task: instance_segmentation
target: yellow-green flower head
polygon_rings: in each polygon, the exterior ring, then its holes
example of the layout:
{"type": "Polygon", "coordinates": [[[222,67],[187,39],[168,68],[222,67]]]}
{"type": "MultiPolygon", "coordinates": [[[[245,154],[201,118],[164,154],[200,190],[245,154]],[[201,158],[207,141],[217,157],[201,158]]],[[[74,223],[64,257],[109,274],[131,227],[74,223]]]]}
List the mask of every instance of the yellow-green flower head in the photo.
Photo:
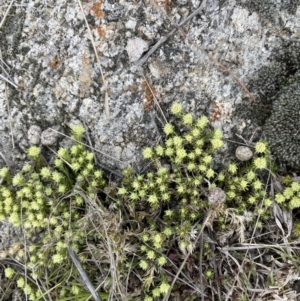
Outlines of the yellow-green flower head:
{"type": "Polygon", "coordinates": [[[94,153],[90,152],[89,151],[86,155],[86,159],[89,161],[92,161],[94,158],[94,153]]]}
{"type": "Polygon", "coordinates": [[[158,203],[158,199],[156,195],[150,195],[148,199],[148,202],[151,204],[157,204],[158,203]]]}
{"type": "Polygon", "coordinates": [[[41,175],[43,179],[49,179],[51,176],[51,172],[50,168],[46,167],[43,167],[40,172],[40,176],[41,175]]]}
{"type": "Polygon", "coordinates": [[[193,123],[193,115],[190,113],[186,114],[183,116],[183,123],[186,125],[192,125],[193,123]]]}
{"type": "Polygon", "coordinates": [[[252,204],[256,203],[257,200],[256,199],[254,196],[250,196],[248,199],[248,201],[251,205],[252,204]]]}
{"type": "Polygon", "coordinates": [[[190,134],[186,134],[184,137],[185,140],[189,143],[191,143],[193,139],[193,136],[190,134]]]}
{"type": "Polygon", "coordinates": [[[174,103],[171,108],[171,110],[172,114],[177,115],[181,113],[182,111],[182,105],[178,103],[174,103]]]}
{"type": "Polygon", "coordinates": [[[25,281],[23,277],[20,277],[17,281],[17,287],[22,288],[26,287],[25,286],[25,281]]]}
{"type": "Polygon", "coordinates": [[[272,204],[272,200],[268,198],[264,200],[264,204],[266,207],[270,207],[272,204]]]}
{"type": "Polygon", "coordinates": [[[25,184],[26,182],[23,176],[19,173],[15,175],[12,182],[14,186],[21,186],[25,184]]]}
{"type": "Polygon", "coordinates": [[[74,295],[78,295],[80,292],[80,287],[76,285],[73,285],[71,289],[71,290],[74,295]]]}
{"type": "Polygon", "coordinates": [[[156,258],[155,253],[153,250],[149,250],[146,255],[148,259],[152,260],[156,258]]]}
{"type": "Polygon", "coordinates": [[[9,267],[5,269],[5,276],[9,279],[11,279],[15,273],[15,271],[11,268],[9,267]]]}
{"type": "Polygon", "coordinates": [[[202,116],[197,120],[196,125],[199,129],[204,129],[207,125],[209,122],[208,118],[206,116],[202,116]]]}
{"type": "Polygon", "coordinates": [[[157,261],[158,265],[162,266],[166,264],[167,263],[167,259],[163,256],[159,256],[161,257],[157,258],[157,261]]]}
{"type": "Polygon", "coordinates": [[[187,169],[190,171],[192,171],[196,169],[196,164],[194,162],[190,162],[187,166],[187,169]]]}
{"type": "Polygon", "coordinates": [[[256,173],[255,172],[251,170],[252,171],[249,171],[246,175],[247,180],[249,181],[253,181],[256,177],[256,173]]]}
{"type": "Polygon", "coordinates": [[[35,146],[31,146],[28,150],[28,156],[32,158],[33,159],[37,159],[39,156],[41,152],[41,149],[40,148],[35,146]]]}
{"type": "Polygon", "coordinates": [[[123,195],[127,193],[127,191],[125,187],[120,187],[118,191],[118,195],[123,195]]]}
{"type": "Polygon", "coordinates": [[[208,155],[207,155],[203,157],[203,162],[208,165],[212,162],[212,156],[208,155]]]}
{"type": "Polygon", "coordinates": [[[196,138],[200,136],[201,132],[198,128],[194,128],[193,130],[192,128],[191,135],[196,138]]]}
{"type": "Polygon", "coordinates": [[[168,227],[166,227],[163,232],[167,237],[171,236],[173,233],[173,232],[172,228],[168,227]]]}
{"type": "Polygon", "coordinates": [[[248,184],[248,182],[246,180],[242,179],[239,183],[240,186],[242,190],[245,190],[247,188],[248,184]]]}
{"type": "Polygon", "coordinates": [[[152,294],[154,298],[158,298],[159,297],[161,293],[159,288],[155,288],[152,290],[152,294]]]}
{"type": "Polygon", "coordinates": [[[58,151],[58,156],[63,158],[67,158],[65,157],[69,156],[68,150],[65,148],[60,148],[58,151]]]}
{"type": "Polygon", "coordinates": [[[79,125],[74,125],[72,128],[72,133],[78,141],[79,140],[80,140],[85,132],[85,130],[83,126],[78,124],[79,125]]]}
{"type": "Polygon", "coordinates": [[[147,270],[149,266],[148,262],[144,260],[141,260],[139,264],[140,268],[144,269],[142,270],[147,270]]]}
{"type": "Polygon", "coordinates": [[[168,292],[170,288],[170,285],[168,283],[164,282],[162,282],[159,288],[162,295],[166,295],[168,292]]]}
{"type": "Polygon", "coordinates": [[[174,132],[174,128],[172,124],[168,123],[164,126],[164,133],[167,135],[173,134],[174,132]]]}
{"type": "Polygon", "coordinates": [[[267,151],[267,143],[262,141],[260,141],[255,144],[255,149],[256,153],[266,153],[267,151]]]}
{"type": "Polygon", "coordinates": [[[186,149],[181,148],[179,149],[177,149],[176,154],[179,159],[182,159],[186,157],[187,155],[186,151],[184,150],[186,149]]]}
{"type": "Polygon", "coordinates": [[[213,177],[214,175],[214,170],[210,168],[211,169],[208,169],[206,173],[206,177],[209,179],[213,177]]]}
{"type": "Polygon", "coordinates": [[[215,129],[213,132],[213,139],[222,139],[223,138],[223,134],[221,130],[219,129],[215,129]]]}
{"type": "Polygon", "coordinates": [[[154,154],[152,148],[148,147],[143,150],[143,155],[145,159],[150,159],[152,158],[154,154]]]}
{"type": "Polygon", "coordinates": [[[283,194],[286,199],[290,199],[294,196],[294,192],[292,188],[291,187],[287,187],[283,192],[283,194]]]}
{"type": "Polygon", "coordinates": [[[53,172],[52,175],[52,179],[57,183],[61,182],[63,178],[62,174],[58,172],[53,172]]]}
{"type": "Polygon", "coordinates": [[[10,214],[9,218],[9,222],[16,227],[18,227],[20,225],[21,221],[20,222],[20,217],[19,213],[15,212],[11,212],[13,213],[8,213],[10,214]]]}
{"type": "Polygon", "coordinates": [[[234,163],[230,163],[227,167],[229,173],[234,174],[236,174],[237,170],[237,165],[234,163]]]}
{"type": "Polygon", "coordinates": [[[262,182],[258,180],[257,179],[254,183],[253,181],[253,187],[257,192],[257,190],[261,190],[263,186],[262,182]]]}
{"type": "Polygon", "coordinates": [[[219,180],[217,181],[223,182],[225,179],[225,175],[222,173],[220,173],[217,178],[219,180]]]}
{"type": "Polygon", "coordinates": [[[155,149],[157,155],[159,156],[163,156],[164,152],[164,148],[163,147],[159,145],[159,147],[158,145],[155,149]]]}
{"type": "Polygon", "coordinates": [[[254,162],[254,164],[255,168],[260,169],[265,169],[267,166],[267,162],[266,158],[262,157],[258,157],[260,158],[255,158],[253,162],[254,162]]]}
{"type": "Polygon", "coordinates": [[[145,242],[147,242],[150,238],[148,234],[149,233],[144,233],[142,236],[142,240],[145,242]]]}
{"type": "Polygon", "coordinates": [[[161,234],[157,233],[159,234],[155,234],[153,238],[152,238],[154,246],[156,247],[154,248],[160,248],[162,244],[163,239],[161,234]]]}
{"type": "Polygon", "coordinates": [[[298,182],[292,182],[291,187],[291,189],[295,192],[296,192],[300,191],[300,183],[298,182]]]}
{"type": "Polygon", "coordinates": [[[183,139],[181,137],[177,136],[176,135],[173,139],[173,144],[178,147],[180,147],[182,145],[183,141],[183,139]]]}
{"type": "Polygon", "coordinates": [[[220,149],[224,144],[224,143],[221,139],[215,138],[213,139],[211,139],[211,144],[213,149],[216,150],[220,149]]]}
{"type": "Polygon", "coordinates": [[[31,171],[32,169],[32,165],[28,164],[25,164],[22,169],[22,171],[26,173],[31,171]]]}
{"type": "Polygon", "coordinates": [[[300,206],[300,198],[298,197],[293,197],[290,202],[289,204],[289,208],[292,209],[299,208],[300,206]]]}
{"type": "Polygon", "coordinates": [[[7,177],[9,174],[9,169],[7,167],[3,167],[5,168],[0,169],[0,177],[3,178],[7,177]]]}

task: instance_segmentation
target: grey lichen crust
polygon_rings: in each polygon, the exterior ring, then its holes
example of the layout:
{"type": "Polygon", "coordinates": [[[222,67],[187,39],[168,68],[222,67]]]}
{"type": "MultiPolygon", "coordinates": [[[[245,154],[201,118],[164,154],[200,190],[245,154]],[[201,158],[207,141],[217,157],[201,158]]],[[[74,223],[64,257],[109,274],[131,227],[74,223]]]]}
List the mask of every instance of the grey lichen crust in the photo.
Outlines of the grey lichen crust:
{"type": "Polygon", "coordinates": [[[290,14],[295,14],[297,10],[297,5],[299,5],[299,0],[280,1],[276,0],[263,0],[265,1],[257,0],[240,0],[236,2],[239,3],[237,4],[244,6],[248,9],[253,12],[254,11],[261,15],[262,17],[267,19],[272,22],[277,23],[279,22],[278,13],[284,10],[285,10],[290,14]]]}
{"type": "Polygon", "coordinates": [[[300,93],[300,70],[288,82],[285,88],[281,90],[277,98],[273,103],[272,113],[265,126],[265,131],[272,153],[282,164],[296,168],[300,168],[300,93]]]}

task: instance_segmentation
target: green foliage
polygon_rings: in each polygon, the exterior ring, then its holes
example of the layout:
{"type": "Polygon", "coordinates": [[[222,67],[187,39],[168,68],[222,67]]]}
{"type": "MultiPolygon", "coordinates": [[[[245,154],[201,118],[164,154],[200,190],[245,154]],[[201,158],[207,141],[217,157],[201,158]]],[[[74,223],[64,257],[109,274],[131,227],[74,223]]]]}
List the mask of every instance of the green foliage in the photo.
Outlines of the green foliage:
{"type": "MultiPolygon", "coordinates": [[[[275,201],[291,209],[300,207],[300,183],[288,181],[283,191],[276,194],[274,200],[267,193],[266,180],[270,172],[271,160],[267,143],[262,141],[255,144],[255,154],[251,162],[230,162],[221,170],[214,168],[214,155],[224,144],[221,131],[211,127],[208,120],[205,116],[195,119],[192,114],[185,114],[180,104],[174,104],[170,110],[182,123],[181,134],[177,134],[175,125],[165,124],[164,131],[167,137],[164,145],[143,149],[144,157],[152,163],[151,169],[144,174],[135,175],[130,167],[124,169],[122,182],[116,187],[111,187],[106,183],[102,171],[95,168],[93,163],[94,155],[79,143],[85,129],[77,127],[72,132],[78,141],[70,148],[60,148],[52,166],[43,166],[40,156],[41,148],[31,148],[28,152],[31,161],[25,164],[21,171],[12,176],[7,168],[0,169],[0,176],[3,180],[0,190],[0,219],[8,219],[13,225],[22,227],[26,240],[26,249],[17,250],[16,259],[27,264],[27,279],[24,274],[9,267],[4,271],[7,278],[16,277],[16,286],[23,289],[30,300],[66,298],[81,300],[82,296],[88,294],[86,288],[79,284],[79,275],[69,257],[68,247],[72,248],[78,255],[91,281],[97,286],[100,281],[107,292],[115,294],[128,293],[128,288],[133,280],[132,288],[140,287],[137,300],[156,300],[168,294],[172,280],[170,273],[175,275],[184,255],[195,248],[195,239],[209,210],[215,211],[210,224],[221,232],[235,227],[230,217],[230,212],[238,216],[248,217],[247,222],[250,226],[263,227],[263,222],[269,219],[271,205],[275,201]],[[111,291],[116,287],[112,281],[124,281],[129,278],[128,284],[118,282],[119,292],[111,291]],[[112,263],[115,268],[115,273],[110,272],[112,263]],[[94,252],[86,252],[92,248],[94,252]]],[[[210,260],[214,255],[208,244],[204,243],[203,257],[210,260]]],[[[214,278],[212,269],[206,269],[204,275],[207,281],[214,278]]],[[[184,284],[178,284],[175,289],[181,289],[185,290],[184,284]]],[[[200,277],[198,268],[193,271],[195,277],[200,277]]]]}

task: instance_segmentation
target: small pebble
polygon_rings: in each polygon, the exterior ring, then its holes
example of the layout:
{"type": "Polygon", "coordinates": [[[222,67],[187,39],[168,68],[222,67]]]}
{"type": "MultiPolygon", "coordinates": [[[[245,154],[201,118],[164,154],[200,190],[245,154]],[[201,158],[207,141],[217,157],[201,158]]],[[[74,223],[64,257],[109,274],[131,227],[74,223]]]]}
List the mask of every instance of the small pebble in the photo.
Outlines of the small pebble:
{"type": "Polygon", "coordinates": [[[238,160],[242,161],[246,161],[250,160],[253,156],[253,152],[252,151],[249,147],[245,146],[239,146],[236,150],[235,155],[238,160]]]}
{"type": "Polygon", "coordinates": [[[36,125],[31,125],[28,131],[28,139],[30,143],[30,144],[37,145],[41,142],[40,141],[42,131],[40,127],[36,125]]]}
{"type": "Polygon", "coordinates": [[[226,194],[225,193],[221,188],[217,187],[210,189],[208,197],[209,203],[214,207],[215,207],[224,202],[225,202],[226,198],[226,194]]]}
{"type": "Polygon", "coordinates": [[[54,131],[51,129],[49,128],[42,132],[41,139],[42,146],[43,145],[55,145],[57,142],[58,134],[54,131]]]}

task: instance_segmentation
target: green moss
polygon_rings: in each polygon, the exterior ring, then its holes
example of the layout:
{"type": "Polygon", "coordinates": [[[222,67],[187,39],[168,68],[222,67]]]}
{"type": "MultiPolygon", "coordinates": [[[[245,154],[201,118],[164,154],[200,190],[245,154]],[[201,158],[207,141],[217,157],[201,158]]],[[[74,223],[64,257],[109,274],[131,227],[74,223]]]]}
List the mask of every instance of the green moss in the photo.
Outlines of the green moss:
{"type": "MultiPolygon", "coordinates": [[[[16,285],[21,288],[30,300],[37,300],[43,295],[45,300],[66,296],[80,301],[80,296],[90,296],[86,288],[78,283],[79,274],[69,257],[68,246],[74,250],[95,287],[102,283],[106,291],[111,293],[114,286],[113,282],[117,281],[121,291],[126,279],[134,278],[132,288],[141,287],[138,298],[158,300],[169,292],[171,280],[168,272],[181,265],[182,258],[191,248],[195,248],[195,238],[210,209],[214,212],[210,225],[219,231],[238,230],[236,223],[232,222],[231,216],[239,216],[248,219],[244,226],[263,228],[269,217],[270,208],[275,201],[291,209],[300,207],[300,184],[289,180],[282,191],[276,194],[274,199],[268,195],[265,186],[271,163],[268,146],[265,142],[260,142],[253,146],[255,153],[252,161],[240,163],[231,162],[221,170],[214,169],[214,155],[223,145],[222,133],[210,126],[206,117],[196,119],[190,114],[186,114],[177,106],[173,106],[178,119],[183,123],[181,135],[167,130],[169,147],[174,152],[167,152],[165,146],[145,149],[144,155],[151,165],[151,169],[148,173],[135,175],[131,168],[124,169],[122,182],[112,188],[107,184],[102,171],[95,168],[93,163],[94,157],[80,142],[85,130],[79,127],[72,129],[77,141],[70,149],[63,148],[59,150],[53,166],[42,166],[39,156],[41,149],[31,148],[28,152],[31,161],[25,165],[21,172],[13,176],[6,167],[0,171],[0,175],[3,180],[0,190],[0,219],[8,219],[13,225],[22,227],[26,236],[26,250],[20,248],[13,255],[27,266],[27,277],[25,283],[23,272],[6,270],[7,278],[15,275],[16,285]]],[[[208,243],[204,243],[203,260],[211,260],[214,255],[208,243]]],[[[183,269],[184,273],[192,272],[196,277],[200,277],[198,268],[191,265],[183,269]]],[[[206,279],[213,279],[214,273],[209,269],[205,269],[206,279]]],[[[181,283],[176,285],[176,289],[187,290],[186,286],[181,283]]],[[[195,253],[190,260],[199,260],[195,253]]]]}
{"type": "Polygon", "coordinates": [[[280,91],[272,107],[272,113],[265,125],[265,130],[266,136],[273,154],[281,164],[285,164],[294,168],[300,168],[300,127],[299,123],[300,117],[300,72],[296,72],[298,73],[290,79],[288,84],[280,91]]]}

